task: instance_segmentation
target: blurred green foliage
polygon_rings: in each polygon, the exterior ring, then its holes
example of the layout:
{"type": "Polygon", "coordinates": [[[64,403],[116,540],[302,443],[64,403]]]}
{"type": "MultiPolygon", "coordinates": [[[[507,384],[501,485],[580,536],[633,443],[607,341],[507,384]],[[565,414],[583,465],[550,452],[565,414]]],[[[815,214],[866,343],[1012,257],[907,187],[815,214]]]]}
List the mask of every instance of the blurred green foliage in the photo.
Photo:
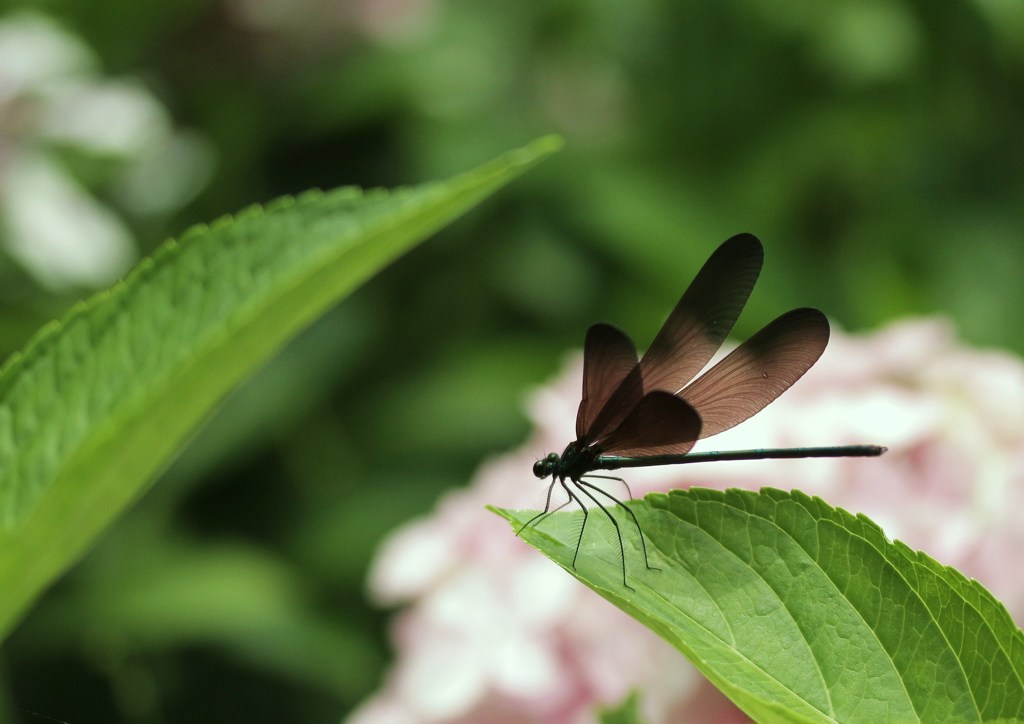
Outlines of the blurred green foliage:
{"type": "MultiPolygon", "coordinates": [[[[375,546],[399,522],[428,511],[442,490],[464,484],[484,456],[516,445],[528,429],[521,410],[524,392],[551,374],[593,321],[611,320],[645,345],[709,251],[734,232],[753,231],[766,242],[766,271],[736,332],[743,336],[791,306],[816,305],[847,329],[867,328],[904,314],[949,314],[970,341],[1024,350],[1024,143],[1024,6],[1014,0],[810,2],[806,0],[666,3],[556,0],[546,3],[452,0],[353,1],[207,0],[88,3],[42,0],[31,4],[81,35],[100,56],[105,74],[140,78],[170,110],[176,124],[201,134],[213,148],[216,166],[206,190],[173,217],[134,225],[143,253],[184,227],[277,195],[345,184],[393,186],[446,176],[550,131],[565,135],[568,149],[379,277],[304,334],[225,405],[151,492],[79,567],[52,591],[4,647],[0,719],[33,721],[26,710],[69,721],[334,721],[378,685],[388,654],[384,616],[364,600],[363,579],[375,546]]],[[[1,259],[0,352],[9,353],[80,294],[49,294],[1,259]]]]}

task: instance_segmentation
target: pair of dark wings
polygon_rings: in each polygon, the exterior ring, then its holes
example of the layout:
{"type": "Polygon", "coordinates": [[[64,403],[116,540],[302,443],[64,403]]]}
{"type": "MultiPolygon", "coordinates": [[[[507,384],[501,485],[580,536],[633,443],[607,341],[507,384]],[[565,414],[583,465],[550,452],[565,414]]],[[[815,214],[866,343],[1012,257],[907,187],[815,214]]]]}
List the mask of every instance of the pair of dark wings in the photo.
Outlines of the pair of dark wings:
{"type": "Polygon", "coordinates": [[[808,308],[792,310],[771,322],[699,378],[694,379],[725,341],[749,296],[763,264],[763,247],[755,236],[742,233],[724,242],[710,257],[682,297],[641,360],[633,344],[623,332],[605,323],[589,328],[585,343],[583,392],[576,423],[577,439],[587,446],[595,446],[603,454],[632,457],[687,453],[697,440],[722,432],[753,416],[789,388],[819,359],[829,339],[829,323],[820,311],[808,308]]]}

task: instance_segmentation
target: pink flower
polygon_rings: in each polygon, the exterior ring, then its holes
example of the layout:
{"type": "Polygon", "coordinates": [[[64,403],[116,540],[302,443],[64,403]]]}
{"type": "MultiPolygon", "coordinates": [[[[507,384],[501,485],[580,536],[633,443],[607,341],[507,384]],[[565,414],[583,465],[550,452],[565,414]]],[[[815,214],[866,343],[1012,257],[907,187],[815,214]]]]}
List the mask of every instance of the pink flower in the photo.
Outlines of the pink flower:
{"type": "MultiPolygon", "coordinates": [[[[591,722],[598,707],[617,703],[632,689],[640,689],[647,721],[743,721],[743,717],[668,644],[574,580],[515,536],[503,520],[483,509],[488,502],[509,508],[542,507],[545,487],[530,474],[533,461],[551,451],[559,452],[572,438],[582,365],[577,355],[553,384],[536,392],[529,403],[536,433],[522,449],[484,464],[469,488],[446,495],[433,515],[400,529],[385,543],[371,572],[370,591],[381,604],[408,604],[393,624],[397,659],[384,688],[353,715],[352,722],[591,722]]],[[[948,323],[936,320],[900,322],[872,335],[849,336],[836,332],[820,362],[779,401],[741,425],[700,444],[698,450],[875,443],[891,447],[883,458],[752,461],[628,471],[634,495],[688,486],[799,489],[877,521],[888,534],[983,582],[1019,619],[1024,611],[1024,579],[1015,574],[1015,557],[1024,544],[1020,510],[1024,509],[1024,363],[1007,353],[975,351],[958,344],[948,323]]]]}

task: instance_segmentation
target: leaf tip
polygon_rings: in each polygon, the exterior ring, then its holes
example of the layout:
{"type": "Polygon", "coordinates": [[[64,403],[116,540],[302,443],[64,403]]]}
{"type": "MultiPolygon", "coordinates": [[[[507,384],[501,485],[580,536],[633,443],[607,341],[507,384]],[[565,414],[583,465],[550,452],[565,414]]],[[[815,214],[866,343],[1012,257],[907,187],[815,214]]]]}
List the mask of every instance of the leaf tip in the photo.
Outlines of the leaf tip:
{"type": "Polygon", "coordinates": [[[556,134],[549,134],[539,138],[528,144],[510,152],[506,157],[508,164],[518,166],[530,166],[565,147],[564,138],[556,134]]]}
{"type": "Polygon", "coordinates": [[[491,512],[511,522],[512,520],[512,514],[509,510],[493,505],[488,504],[484,507],[491,512]]]}

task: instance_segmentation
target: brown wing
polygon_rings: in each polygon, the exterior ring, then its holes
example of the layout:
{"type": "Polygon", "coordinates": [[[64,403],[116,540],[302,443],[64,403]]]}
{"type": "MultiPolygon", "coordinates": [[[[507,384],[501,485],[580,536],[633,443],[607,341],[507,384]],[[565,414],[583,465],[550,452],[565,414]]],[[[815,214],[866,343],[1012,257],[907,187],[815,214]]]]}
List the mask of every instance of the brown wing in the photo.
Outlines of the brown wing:
{"type": "MultiPolygon", "coordinates": [[[[599,414],[606,406],[609,400],[631,372],[639,376],[637,351],[628,336],[613,326],[605,324],[595,324],[588,329],[585,343],[582,398],[578,410],[576,425],[577,439],[584,439],[602,432],[593,428],[599,414]]],[[[614,416],[608,415],[601,426],[609,429],[620,423],[640,398],[642,392],[637,382],[635,400],[632,404],[626,405],[614,416]]]]}
{"type": "Polygon", "coordinates": [[[726,430],[748,419],[773,401],[802,376],[818,359],[826,347],[829,336],[829,325],[824,315],[816,309],[803,308],[791,311],[774,320],[678,394],[698,412],[702,425],[700,437],[705,438],[726,430]]]}
{"type": "Polygon", "coordinates": [[[602,439],[596,442],[603,454],[636,457],[663,454],[684,454],[690,450],[700,435],[701,421],[698,415],[687,402],[667,392],[655,391],[644,396],[625,418],[620,425],[602,439]]]}
{"type": "Polygon", "coordinates": [[[763,262],[763,248],[759,240],[751,234],[739,234],[722,243],[704,265],[681,298],[640,362],[644,391],[663,390],[677,393],[706,365],[727,337],[747,300],[760,272],[763,262]]]}

